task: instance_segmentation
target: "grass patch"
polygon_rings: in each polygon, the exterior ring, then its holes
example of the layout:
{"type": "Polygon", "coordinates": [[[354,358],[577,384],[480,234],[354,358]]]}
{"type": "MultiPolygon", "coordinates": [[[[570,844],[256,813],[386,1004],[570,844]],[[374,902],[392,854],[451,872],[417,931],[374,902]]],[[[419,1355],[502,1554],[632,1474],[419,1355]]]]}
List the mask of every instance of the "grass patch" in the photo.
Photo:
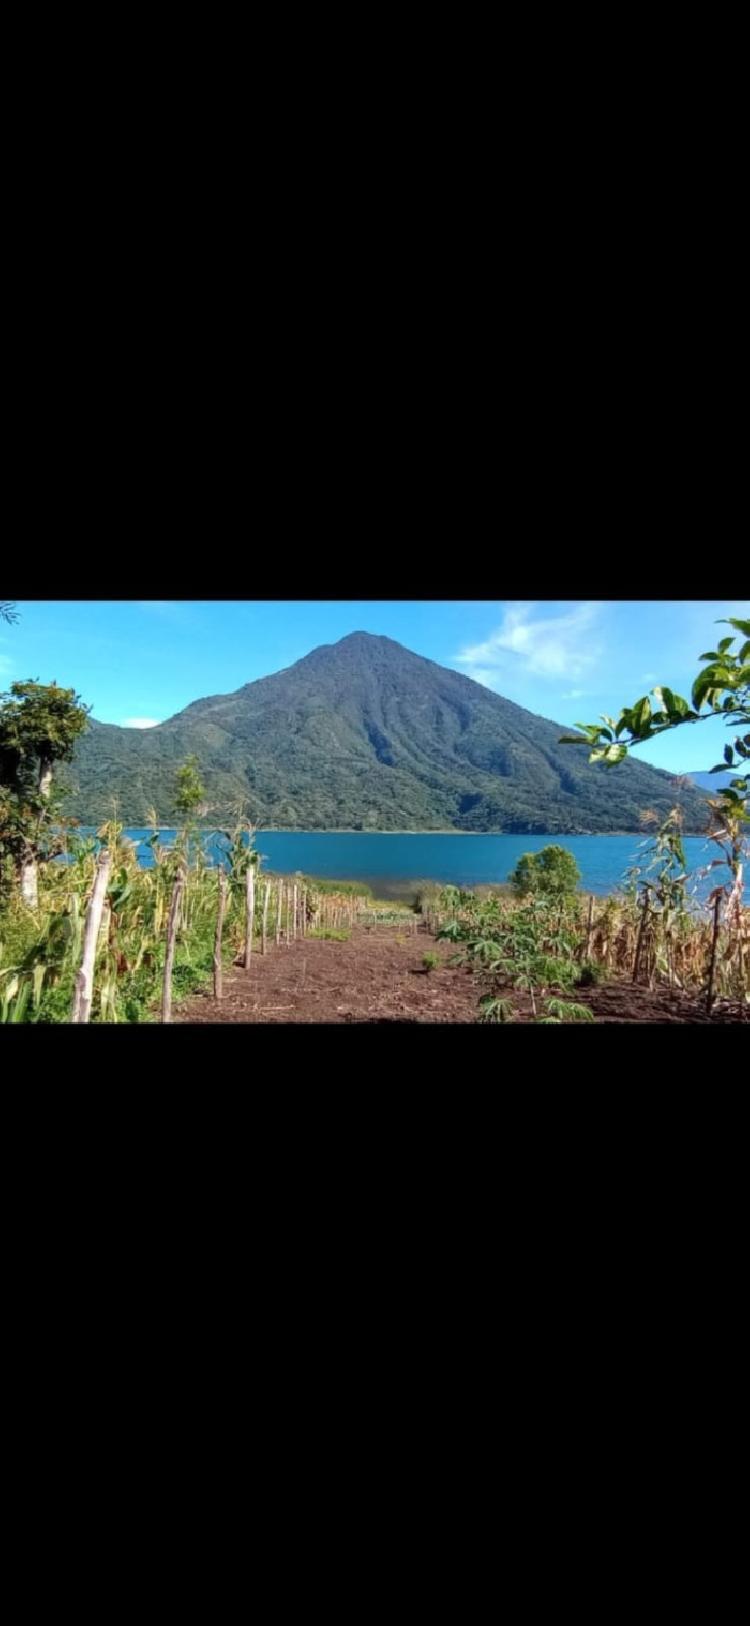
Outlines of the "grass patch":
{"type": "Polygon", "coordinates": [[[326,928],[313,928],[307,932],[307,938],[342,942],[350,939],[351,933],[349,929],[333,928],[324,927],[326,928]]]}
{"type": "Polygon", "coordinates": [[[371,887],[363,882],[349,881],[324,880],[308,876],[293,877],[297,880],[298,886],[305,886],[309,890],[325,896],[334,895],[339,896],[372,898],[371,887]]]}

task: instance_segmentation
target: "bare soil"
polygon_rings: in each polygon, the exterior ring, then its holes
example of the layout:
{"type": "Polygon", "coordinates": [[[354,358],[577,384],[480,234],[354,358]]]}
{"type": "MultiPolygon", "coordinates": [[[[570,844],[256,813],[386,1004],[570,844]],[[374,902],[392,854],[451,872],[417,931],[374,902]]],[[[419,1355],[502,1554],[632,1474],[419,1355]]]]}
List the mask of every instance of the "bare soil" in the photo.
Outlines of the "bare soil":
{"type": "MultiPolygon", "coordinates": [[[[224,997],[217,1003],[211,990],[195,995],[174,1009],[174,1022],[193,1024],[425,1023],[468,1024],[478,1021],[478,1004],[485,987],[477,975],[448,963],[456,952],[452,944],[432,938],[421,925],[416,935],[409,921],[403,929],[386,926],[356,927],[345,942],[307,938],[278,947],[270,943],[266,957],[254,949],[249,972],[239,965],[224,971],[224,997]],[[426,973],[421,963],[425,951],[438,956],[439,966],[426,973]]],[[[577,990],[571,998],[592,1008],[597,1023],[707,1023],[748,1021],[750,1010],[718,1005],[711,1019],[707,1018],[704,1002],[683,994],[635,987],[629,981],[610,982],[603,986],[577,990]]],[[[517,1023],[532,1021],[529,997],[510,991],[517,1023]]]]}
{"type": "Polygon", "coordinates": [[[415,935],[410,922],[402,932],[392,926],[355,927],[347,941],[304,938],[278,948],[270,944],[265,958],[254,949],[250,971],[238,966],[224,973],[224,995],[218,1004],[211,991],[194,996],[175,1012],[174,1021],[194,1023],[300,1023],[393,1022],[466,1023],[476,1021],[478,994],[476,982],[466,971],[445,963],[455,951],[450,943],[436,942],[421,928],[415,935]],[[441,964],[427,974],[421,957],[428,951],[437,955],[441,964]]]}

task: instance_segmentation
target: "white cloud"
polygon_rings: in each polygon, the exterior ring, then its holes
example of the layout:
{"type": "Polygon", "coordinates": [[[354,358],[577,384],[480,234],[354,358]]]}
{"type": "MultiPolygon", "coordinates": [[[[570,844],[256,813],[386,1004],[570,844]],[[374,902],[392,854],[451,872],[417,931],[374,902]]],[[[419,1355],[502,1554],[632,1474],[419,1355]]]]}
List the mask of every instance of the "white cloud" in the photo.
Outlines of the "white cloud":
{"type": "Polygon", "coordinates": [[[588,691],[578,688],[574,688],[573,690],[567,691],[560,696],[561,700],[577,699],[585,696],[588,692],[588,691]]]}
{"type": "Polygon", "coordinates": [[[158,725],[161,720],[147,717],[132,717],[123,720],[121,726],[140,729],[147,729],[158,725]]]}
{"type": "Polygon", "coordinates": [[[520,662],[524,671],[548,679],[580,677],[595,666],[602,652],[602,645],[592,638],[601,608],[598,602],[591,601],[572,606],[565,614],[533,616],[535,603],[517,603],[506,609],[501,627],[484,642],[460,651],[455,660],[469,668],[471,676],[478,668],[483,674],[481,681],[487,682],[487,674],[518,671],[520,662]]]}

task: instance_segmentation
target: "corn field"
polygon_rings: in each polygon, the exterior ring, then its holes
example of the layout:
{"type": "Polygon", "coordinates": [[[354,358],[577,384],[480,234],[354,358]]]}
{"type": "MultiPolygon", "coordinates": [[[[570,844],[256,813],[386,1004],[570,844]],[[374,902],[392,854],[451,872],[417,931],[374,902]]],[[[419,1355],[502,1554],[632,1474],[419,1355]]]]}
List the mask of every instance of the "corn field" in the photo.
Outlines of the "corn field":
{"type": "Polygon", "coordinates": [[[320,891],[304,879],[265,875],[245,831],[235,835],[223,868],[207,864],[201,845],[189,855],[186,841],[169,848],[160,845],[157,831],[149,842],[154,867],[140,867],[135,846],[114,821],[103,826],[93,840],[71,838],[66,863],[40,865],[38,908],[28,909],[16,890],[0,917],[0,1023],[65,1023],[87,1019],[95,1023],[152,1023],[171,1019],[172,996],[178,1002],[206,983],[213,972],[215,991],[220,995],[222,966],[238,961],[248,966],[253,953],[273,953],[313,930],[350,930],[373,900],[350,892],[320,891]],[[106,887],[91,953],[91,982],[81,1018],[79,988],[97,872],[105,861],[106,887]]]}

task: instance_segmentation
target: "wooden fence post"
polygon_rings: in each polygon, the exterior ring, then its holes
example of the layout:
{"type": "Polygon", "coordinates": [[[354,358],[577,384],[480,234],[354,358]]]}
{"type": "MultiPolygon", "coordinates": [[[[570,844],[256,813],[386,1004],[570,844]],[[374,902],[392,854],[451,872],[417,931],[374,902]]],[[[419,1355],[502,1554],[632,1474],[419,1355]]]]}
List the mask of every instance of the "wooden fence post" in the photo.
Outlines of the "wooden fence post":
{"type": "Polygon", "coordinates": [[[275,936],[276,946],[278,947],[280,943],[283,906],[283,882],[280,880],[278,884],[277,893],[276,921],[275,928],[275,936]]]}
{"type": "Polygon", "coordinates": [[[643,940],[647,918],[649,913],[650,901],[648,894],[645,895],[639,928],[634,961],[632,977],[633,984],[637,982],[640,966],[642,948],[643,940]]]}
{"type": "Polygon", "coordinates": [[[226,874],[222,866],[219,871],[219,897],[214,949],[213,968],[213,975],[214,997],[218,1000],[222,999],[223,991],[222,964],[222,939],[223,925],[226,903],[226,893],[227,887],[226,874]]]}
{"type": "Polygon", "coordinates": [[[244,967],[247,971],[250,967],[251,960],[255,905],[255,895],[254,866],[249,863],[246,875],[246,936],[244,962],[244,967]]]}
{"type": "Polygon", "coordinates": [[[293,889],[293,939],[296,940],[297,932],[297,886],[295,882],[293,889]]]}
{"type": "Polygon", "coordinates": [[[262,947],[261,952],[265,957],[266,951],[267,929],[267,920],[270,890],[270,883],[266,882],[265,887],[262,920],[262,947]]]}
{"type": "Polygon", "coordinates": [[[717,948],[719,932],[721,900],[722,894],[719,888],[714,903],[714,920],[712,936],[708,986],[707,991],[706,1005],[707,1013],[711,1014],[714,997],[713,991],[717,948]]]}
{"type": "Polygon", "coordinates": [[[94,882],[86,914],[82,960],[76,979],[71,1016],[71,1024],[84,1024],[89,1022],[93,995],[93,975],[99,932],[111,865],[111,852],[104,848],[98,856],[94,882]]]}
{"type": "Polygon", "coordinates": [[[302,892],[301,915],[301,929],[303,938],[307,935],[307,891],[304,887],[302,892]]]}
{"type": "Polygon", "coordinates": [[[176,939],[185,879],[184,869],[180,866],[174,883],[168,921],[166,953],[163,980],[162,1007],[162,1023],[171,1023],[172,997],[172,976],[176,939]]]}
{"type": "Polygon", "coordinates": [[[593,920],[594,898],[591,894],[589,901],[587,931],[583,959],[588,962],[590,951],[593,929],[593,920]]]}

